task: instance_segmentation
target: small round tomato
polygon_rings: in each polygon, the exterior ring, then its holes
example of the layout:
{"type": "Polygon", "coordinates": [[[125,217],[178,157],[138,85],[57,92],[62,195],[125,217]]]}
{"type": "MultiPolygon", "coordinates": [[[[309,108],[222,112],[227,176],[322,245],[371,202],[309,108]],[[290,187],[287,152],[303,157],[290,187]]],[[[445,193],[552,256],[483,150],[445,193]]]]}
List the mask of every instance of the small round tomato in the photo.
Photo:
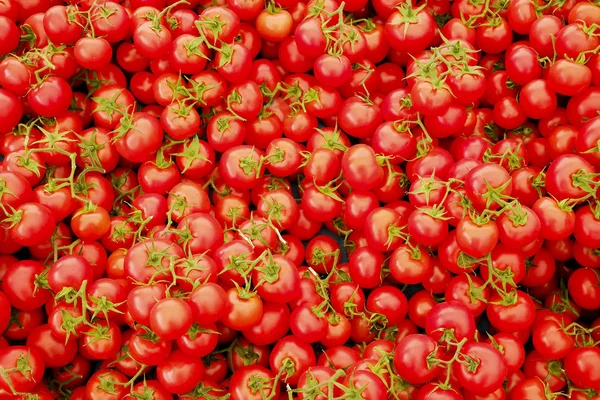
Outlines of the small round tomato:
{"type": "Polygon", "coordinates": [[[578,387],[583,388],[600,388],[600,371],[594,367],[599,360],[600,362],[600,349],[593,347],[581,347],[573,350],[565,357],[564,364],[565,371],[570,380],[578,387]]]}
{"type": "Polygon", "coordinates": [[[34,112],[44,117],[57,117],[64,113],[70,106],[72,98],[72,90],[70,86],[64,79],[57,76],[49,76],[44,80],[29,91],[27,98],[30,105],[34,112]]]}
{"type": "Polygon", "coordinates": [[[453,363],[452,367],[457,379],[465,389],[476,394],[483,395],[489,394],[500,388],[507,375],[507,366],[502,354],[491,345],[486,343],[480,343],[472,342],[467,344],[460,350],[467,361],[466,363],[453,363]]]}
{"type": "Polygon", "coordinates": [[[241,330],[250,327],[259,321],[263,312],[263,303],[259,296],[254,293],[248,293],[236,288],[232,288],[227,291],[227,299],[229,304],[228,308],[229,312],[222,317],[222,322],[227,326],[237,330],[241,330]]]}
{"type": "Polygon", "coordinates": [[[181,299],[173,298],[166,298],[159,301],[152,307],[149,318],[150,327],[153,331],[164,340],[174,340],[186,333],[192,324],[192,310],[188,303],[181,299]]]}
{"type": "Polygon", "coordinates": [[[8,217],[13,223],[9,229],[10,236],[18,243],[23,246],[36,246],[48,242],[54,233],[56,226],[56,221],[53,214],[49,208],[37,203],[25,203],[16,208],[14,214],[8,217]]]}
{"type": "Polygon", "coordinates": [[[43,274],[45,269],[42,263],[28,260],[29,261],[21,261],[14,264],[6,271],[2,281],[2,290],[9,300],[11,305],[19,310],[28,311],[37,309],[44,305],[50,296],[50,292],[45,289],[38,288],[38,281],[43,274]]]}
{"type": "Polygon", "coordinates": [[[38,383],[42,381],[44,370],[44,364],[42,355],[36,350],[25,346],[11,346],[0,351],[0,368],[7,372],[0,375],[0,388],[10,393],[25,393],[32,392],[38,383]]]}
{"type": "Polygon", "coordinates": [[[475,320],[471,311],[459,301],[450,301],[436,305],[428,315],[425,328],[428,335],[437,341],[446,339],[445,334],[451,332],[453,336],[451,340],[473,339],[475,332],[475,320]]]}
{"type": "Polygon", "coordinates": [[[271,396],[279,392],[279,382],[275,377],[275,373],[265,367],[256,365],[254,366],[246,366],[236,370],[231,377],[229,383],[229,394],[231,400],[262,400],[271,396]],[[260,386],[254,386],[258,384],[260,386]]]}
{"type": "Polygon", "coordinates": [[[428,382],[438,375],[441,369],[438,365],[431,366],[427,360],[431,353],[435,354],[439,352],[436,342],[428,336],[421,334],[411,334],[402,339],[397,345],[394,354],[394,364],[400,376],[408,382],[414,385],[419,385],[428,382]]]}
{"type": "Polygon", "coordinates": [[[490,299],[487,309],[487,314],[491,324],[500,331],[507,332],[516,332],[527,328],[531,326],[535,317],[535,306],[532,299],[526,293],[514,289],[504,300],[499,294],[493,294],[490,299]]]}

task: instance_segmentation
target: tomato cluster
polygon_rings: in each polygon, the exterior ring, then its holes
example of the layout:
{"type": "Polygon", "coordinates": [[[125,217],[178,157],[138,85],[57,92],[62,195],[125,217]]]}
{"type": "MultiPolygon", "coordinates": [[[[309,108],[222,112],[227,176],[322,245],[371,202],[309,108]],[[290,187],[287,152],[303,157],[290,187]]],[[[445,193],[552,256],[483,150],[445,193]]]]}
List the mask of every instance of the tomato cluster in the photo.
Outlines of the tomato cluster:
{"type": "Polygon", "coordinates": [[[583,0],[113,0],[0,0],[0,399],[118,400],[122,399],[289,400],[361,399],[374,400],[600,400],[600,5],[583,0]]]}

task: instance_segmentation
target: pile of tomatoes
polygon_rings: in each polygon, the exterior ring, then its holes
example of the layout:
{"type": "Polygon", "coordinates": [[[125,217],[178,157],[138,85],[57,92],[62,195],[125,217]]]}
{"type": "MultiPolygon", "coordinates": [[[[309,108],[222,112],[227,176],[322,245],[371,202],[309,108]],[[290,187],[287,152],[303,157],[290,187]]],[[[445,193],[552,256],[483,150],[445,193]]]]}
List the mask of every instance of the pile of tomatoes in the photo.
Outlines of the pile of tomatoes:
{"type": "Polygon", "coordinates": [[[408,400],[600,400],[600,5],[575,0],[257,0],[0,0],[0,399],[147,400],[323,400],[327,399],[408,400]]]}

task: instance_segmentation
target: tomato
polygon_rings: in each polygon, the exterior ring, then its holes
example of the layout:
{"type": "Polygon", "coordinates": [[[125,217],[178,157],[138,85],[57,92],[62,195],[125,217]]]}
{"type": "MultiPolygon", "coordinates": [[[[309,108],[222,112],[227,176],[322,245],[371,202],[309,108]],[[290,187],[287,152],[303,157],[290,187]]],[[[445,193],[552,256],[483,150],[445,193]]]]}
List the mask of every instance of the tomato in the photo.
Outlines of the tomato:
{"type": "Polygon", "coordinates": [[[385,384],[379,376],[369,370],[355,370],[349,374],[344,380],[343,383],[351,390],[350,393],[354,392],[358,396],[363,399],[370,400],[380,399],[386,397],[387,389],[385,384]]]}
{"type": "Polygon", "coordinates": [[[152,334],[148,334],[143,330],[139,329],[134,331],[129,340],[128,346],[129,352],[132,358],[140,363],[147,365],[157,365],[167,358],[171,350],[171,341],[153,337],[152,334]]]}
{"type": "Polygon", "coordinates": [[[393,252],[389,261],[389,265],[390,273],[395,280],[401,283],[408,284],[415,284],[423,282],[427,277],[433,267],[431,258],[425,249],[418,246],[400,245],[393,252]]]}
{"type": "Polygon", "coordinates": [[[262,175],[264,168],[262,157],[263,155],[262,151],[248,146],[236,146],[225,151],[221,157],[220,166],[220,171],[225,182],[235,188],[244,190],[251,189],[257,185],[258,181],[258,177],[262,175]]]}
{"type": "Polygon", "coordinates": [[[462,274],[455,277],[449,282],[445,292],[445,297],[447,301],[459,301],[469,308],[475,317],[476,317],[482,314],[486,307],[486,303],[490,296],[490,291],[487,287],[483,287],[483,281],[478,277],[465,274],[462,274]]]}
{"type": "Polygon", "coordinates": [[[575,214],[575,220],[574,235],[577,242],[587,247],[594,248],[598,247],[599,243],[595,239],[595,233],[599,226],[600,226],[599,221],[595,216],[595,214],[591,207],[586,205],[579,208],[575,214]]]}
{"type": "Polygon", "coordinates": [[[158,381],[154,380],[145,380],[142,382],[140,382],[133,386],[131,393],[124,397],[124,400],[132,400],[136,398],[135,396],[151,396],[157,400],[168,400],[172,399],[172,394],[161,385],[158,381]]]}
{"type": "Polygon", "coordinates": [[[0,295],[0,330],[5,331],[11,323],[10,318],[11,320],[11,307],[7,297],[3,294],[0,295]]]}
{"type": "Polygon", "coordinates": [[[353,188],[361,190],[370,190],[377,186],[382,181],[384,173],[382,168],[378,164],[375,153],[368,145],[358,144],[353,146],[345,152],[342,161],[342,175],[353,188]]]}
{"type": "Polygon", "coordinates": [[[10,207],[15,208],[28,201],[33,197],[32,188],[28,181],[22,175],[8,171],[2,171],[0,174],[1,189],[0,190],[0,199],[3,205],[10,207]]]}
{"type": "Polygon", "coordinates": [[[351,78],[352,70],[350,59],[344,55],[339,56],[334,56],[327,54],[322,54],[315,60],[314,69],[315,76],[319,82],[324,85],[326,84],[335,87],[339,87],[345,84],[351,78]]]}
{"type": "Polygon", "coordinates": [[[280,9],[274,12],[264,9],[259,14],[256,20],[256,28],[262,38],[272,42],[280,42],[288,36],[292,30],[293,21],[292,16],[289,12],[284,9],[280,9]]]}
{"type": "Polygon", "coordinates": [[[158,365],[157,370],[157,378],[161,385],[171,393],[182,394],[189,392],[200,382],[204,374],[204,367],[201,360],[189,356],[181,350],[175,350],[169,355],[167,359],[158,365]]]}
{"type": "Polygon", "coordinates": [[[111,46],[109,42],[103,38],[82,37],[75,43],[74,50],[74,57],[79,65],[89,70],[99,70],[106,67],[110,64],[113,54],[111,46]]]}
{"type": "Polygon", "coordinates": [[[365,101],[357,96],[352,96],[345,100],[339,111],[337,120],[341,129],[349,135],[353,137],[362,138],[367,138],[372,136],[375,130],[382,121],[381,111],[379,106],[369,101],[365,101]]]}
{"type": "Polygon", "coordinates": [[[83,330],[78,343],[79,347],[79,353],[88,359],[93,360],[104,360],[111,359],[116,356],[120,349],[122,342],[122,336],[119,327],[113,322],[107,322],[100,320],[92,325],[83,330]]]}
{"type": "Polygon", "coordinates": [[[252,274],[252,280],[257,287],[257,292],[260,297],[267,302],[282,303],[287,303],[297,298],[299,286],[299,276],[297,267],[289,259],[282,255],[274,254],[262,262],[257,265],[258,269],[255,269],[252,274]]]}
{"type": "Polygon", "coordinates": [[[44,314],[41,308],[37,308],[29,311],[16,311],[13,315],[11,312],[12,321],[9,321],[10,325],[4,333],[4,335],[7,339],[14,340],[23,340],[27,338],[32,331],[43,323],[44,314]]]}
{"type": "MultiPolygon", "coordinates": [[[[358,23],[358,27],[364,37],[366,44],[366,52],[365,56],[367,59],[375,64],[379,64],[385,57],[390,49],[390,46],[385,39],[385,25],[383,20],[376,18],[371,21],[358,23]]],[[[383,70],[387,68],[394,69],[398,72],[399,68],[395,65],[390,63],[385,64],[380,64],[379,68],[383,70]]],[[[380,74],[379,83],[387,87],[387,90],[392,90],[392,86],[384,85],[387,83],[385,78],[380,74]]]]}
{"type": "Polygon", "coordinates": [[[56,221],[50,209],[38,203],[24,203],[17,207],[13,215],[9,216],[9,221],[14,221],[9,228],[9,232],[14,241],[24,246],[36,246],[47,242],[53,234],[56,227],[56,221]]]}
{"type": "Polygon", "coordinates": [[[124,260],[124,269],[127,276],[134,281],[146,283],[159,281],[162,279],[167,279],[171,277],[169,269],[171,260],[175,259],[184,258],[184,252],[177,244],[169,240],[163,239],[147,239],[134,245],[127,253],[124,260]]]}
{"type": "Polygon", "coordinates": [[[533,331],[532,335],[535,348],[543,357],[550,359],[561,359],[567,355],[573,350],[575,340],[564,331],[558,322],[552,320],[548,320],[537,325],[533,331]]]}
{"type": "Polygon", "coordinates": [[[557,102],[556,93],[551,88],[547,81],[540,79],[529,81],[521,90],[519,100],[519,104],[525,114],[530,118],[541,119],[551,116],[557,107],[557,102]]]}
{"type": "Polygon", "coordinates": [[[111,226],[110,218],[108,213],[105,208],[92,206],[94,207],[77,208],[73,213],[71,220],[71,229],[76,236],[83,240],[95,240],[99,239],[107,233],[111,226]]]}
{"type": "Polygon", "coordinates": [[[470,339],[474,337],[475,331],[475,321],[473,315],[469,309],[459,301],[451,301],[436,305],[428,315],[425,326],[427,334],[435,340],[438,341],[447,339],[445,335],[448,332],[452,332],[453,340],[457,340],[470,339]]]}
{"type": "Polygon", "coordinates": [[[596,361],[600,357],[600,353],[597,348],[591,347],[580,347],[570,352],[564,360],[564,367],[567,375],[576,386],[583,388],[596,388],[600,387],[600,376],[593,366],[596,361]]]}
{"type": "Polygon", "coordinates": [[[263,302],[255,293],[246,293],[235,288],[232,288],[227,291],[227,300],[229,304],[229,311],[222,317],[222,321],[225,325],[237,330],[241,330],[250,327],[259,321],[263,312],[263,302]]]}
{"type": "Polygon", "coordinates": [[[453,363],[453,370],[458,380],[464,388],[476,394],[485,395],[493,392],[499,388],[505,380],[507,373],[507,368],[506,363],[501,353],[490,344],[473,342],[465,345],[461,351],[467,357],[467,364],[472,363],[473,367],[469,367],[469,365],[457,363],[453,363]]]}
{"type": "Polygon", "coordinates": [[[127,383],[128,379],[125,375],[118,371],[110,369],[101,369],[94,373],[90,378],[86,384],[85,389],[85,398],[93,400],[114,400],[122,398],[127,394],[127,388],[124,383],[127,383]]]}
{"type": "Polygon", "coordinates": [[[506,72],[511,81],[519,85],[526,86],[530,82],[541,77],[542,73],[542,69],[537,60],[537,55],[534,49],[528,46],[521,44],[514,44],[506,51],[505,62],[506,72]]]}
{"type": "Polygon", "coordinates": [[[521,284],[530,287],[540,287],[550,282],[556,271],[556,263],[553,254],[549,251],[543,248],[537,252],[533,258],[525,261],[528,267],[526,277],[521,280],[521,284]]]}
{"type": "Polygon", "coordinates": [[[234,11],[241,20],[252,20],[261,12],[263,4],[259,1],[249,1],[231,0],[227,2],[230,10],[234,11]]]}
{"type": "Polygon", "coordinates": [[[441,86],[437,86],[430,82],[424,80],[420,80],[415,83],[411,90],[411,99],[415,110],[420,113],[426,116],[441,115],[450,107],[452,99],[452,95],[446,87],[441,86]]]}
{"type": "Polygon", "coordinates": [[[340,160],[333,150],[324,147],[320,147],[313,150],[303,169],[303,172],[308,180],[317,185],[322,186],[327,184],[339,175],[341,168],[340,160]]]}
{"type": "Polygon", "coordinates": [[[232,11],[223,7],[211,7],[205,9],[199,16],[199,25],[207,39],[213,46],[217,45],[217,39],[219,39],[226,43],[231,43],[238,33],[240,24],[240,18],[232,11]]]}
{"type": "Polygon", "coordinates": [[[209,52],[208,48],[204,42],[198,42],[197,37],[191,34],[184,33],[173,40],[170,51],[169,60],[172,67],[177,70],[187,74],[193,74],[202,73],[207,63],[207,59],[209,52]]]}
{"type": "Polygon", "coordinates": [[[2,125],[0,132],[10,132],[19,122],[23,114],[23,108],[17,97],[11,92],[5,89],[0,89],[0,111],[0,121],[2,125]]]}
{"type": "Polygon", "coordinates": [[[293,385],[297,384],[301,376],[308,368],[316,365],[316,357],[314,351],[310,345],[295,336],[287,336],[278,342],[272,349],[270,357],[270,366],[272,371],[276,371],[280,370],[285,366],[288,370],[294,372],[285,372],[282,376],[282,381],[293,385]]]}
{"type": "Polygon", "coordinates": [[[529,208],[524,206],[520,206],[513,209],[508,210],[497,219],[498,231],[498,235],[502,243],[509,248],[522,248],[536,239],[540,234],[541,228],[541,224],[539,219],[535,212],[529,208]]]}
{"type": "Polygon", "coordinates": [[[165,55],[169,52],[172,41],[172,34],[163,24],[150,21],[142,23],[136,27],[133,33],[133,43],[139,53],[148,58],[153,59],[161,57],[165,55]]]}
{"type": "Polygon", "coordinates": [[[419,385],[428,382],[440,373],[440,367],[437,365],[432,365],[428,364],[427,359],[430,353],[438,354],[438,348],[434,340],[426,335],[418,334],[411,334],[402,339],[397,345],[394,354],[394,364],[400,376],[408,382],[414,385],[419,385]]]}
{"type": "Polygon", "coordinates": [[[188,303],[181,299],[173,298],[166,298],[157,302],[152,308],[149,316],[150,328],[159,336],[165,340],[174,340],[186,333],[192,324],[192,310],[188,303]]]}
{"type": "Polygon", "coordinates": [[[360,354],[357,349],[344,346],[339,346],[327,349],[319,356],[317,361],[317,365],[326,366],[337,369],[342,368],[346,368],[357,362],[361,360],[360,354]]]}
{"type": "MultiPolygon", "coordinates": [[[[332,368],[321,366],[311,366],[300,377],[298,383],[298,388],[303,390],[298,393],[298,399],[304,399],[309,398],[313,395],[315,400],[327,400],[330,390],[325,383],[334,378],[335,372],[332,368]],[[316,384],[324,384],[321,386],[316,386],[316,384]]],[[[331,389],[333,396],[338,397],[342,396],[342,389],[334,385],[331,389]]]]}
{"type": "Polygon", "coordinates": [[[489,76],[485,89],[483,100],[494,106],[505,97],[516,97],[517,93],[517,88],[511,83],[512,81],[509,77],[507,71],[502,70],[494,72],[489,76]]]}
{"type": "Polygon", "coordinates": [[[335,312],[326,316],[327,322],[327,331],[324,337],[319,341],[322,345],[328,348],[339,346],[345,344],[352,336],[352,324],[345,315],[335,312]]]}
{"type": "Polygon", "coordinates": [[[260,345],[267,345],[277,342],[286,335],[289,329],[290,312],[287,305],[272,303],[265,303],[263,307],[263,312],[261,318],[253,325],[243,330],[242,332],[244,336],[253,343],[260,345]]]}
{"type": "Polygon", "coordinates": [[[525,351],[522,344],[513,334],[505,333],[498,333],[487,340],[486,342],[493,345],[503,356],[506,362],[507,369],[509,374],[516,371],[519,371],[523,364],[525,359],[525,351]]]}
{"type": "Polygon", "coordinates": [[[154,305],[160,300],[166,298],[166,286],[162,284],[156,284],[154,285],[134,287],[129,293],[127,297],[128,312],[131,314],[134,319],[144,325],[148,326],[150,322],[150,312],[154,305]]]}
{"type": "Polygon", "coordinates": [[[433,41],[435,34],[435,22],[433,17],[427,9],[414,10],[411,4],[403,4],[400,8],[391,13],[385,25],[385,36],[387,40],[392,48],[406,53],[417,54],[428,46],[433,41]]]}
{"type": "Polygon", "coordinates": [[[559,390],[565,386],[566,378],[562,363],[561,361],[544,359],[537,351],[533,350],[527,355],[523,369],[525,376],[529,378],[532,377],[545,382],[550,390],[555,391],[559,390]]]}
{"type": "Polygon", "coordinates": [[[463,399],[462,395],[458,394],[460,393],[454,389],[445,389],[433,383],[428,383],[419,389],[416,399],[419,400],[459,400],[463,399]]]}
{"type": "Polygon", "coordinates": [[[27,96],[29,104],[36,113],[44,117],[56,117],[62,114],[67,110],[71,103],[72,94],[72,90],[68,83],[62,78],[55,76],[51,76],[30,90],[27,96]]]}
{"type": "Polygon", "coordinates": [[[382,281],[382,266],[385,260],[384,255],[369,248],[362,248],[356,250],[351,256],[349,262],[349,273],[353,281],[359,282],[360,287],[370,289],[381,285],[382,281]]]}
{"type": "Polygon", "coordinates": [[[415,182],[420,177],[435,177],[441,179],[447,179],[447,175],[454,163],[454,161],[450,153],[441,147],[436,146],[426,154],[414,160],[409,161],[406,166],[406,172],[410,181],[415,182]]]}
{"type": "Polygon", "coordinates": [[[534,49],[543,57],[548,57],[554,54],[553,44],[550,38],[550,35],[556,37],[563,26],[562,22],[556,15],[544,15],[533,22],[530,28],[530,46],[534,49]]]}
{"type": "Polygon", "coordinates": [[[341,214],[342,210],[342,203],[338,200],[339,196],[336,190],[329,193],[325,192],[325,193],[314,185],[306,189],[303,194],[301,206],[306,216],[311,219],[320,222],[325,222],[333,220],[341,214]]]}
{"type": "Polygon", "coordinates": [[[337,312],[351,317],[353,311],[362,312],[365,306],[365,298],[364,293],[357,284],[350,282],[342,282],[334,285],[331,289],[331,297],[330,299],[333,309],[337,312]]]}
{"type": "Polygon", "coordinates": [[[77,290],[84,284],[91,284],[94,279],[94,271],[88,262],[84,257],[76,255],[70,255],[68,256],[64,256],[51,265],[47,275],[48,283],[51,289],[57,293],[66,288],[71,288],[77,290]]]}
{"type": "Polygon", "coordinates": [[[556,54],[561,58],[572,57],[573,55],[577,56],[580,52],[584,52],[589,49],[592,49],[598,45],[598,39],[594,37],[591,37],[586,33],[584,31],[582,22],[577,22],[564,27],[559,31],[556,37],[556,54]]]}
{"type": "Polygon", "coordinates": [[[586,161],[580,156],[573,154],[566,154],[556,159],[551,165],[547,172],[546,187],[549,193],[559,200],[567,198],[578,199],[585,196],[589,189],[586,190],[586,186],[579,185],[577,180],[585,179],[585,173],[593,173],[594,167],[586,161]]]}
{"type": "Polygon", "coordinates": [[[223,242],[223,237],[220,226],[217,220],[209,214],[199,213],[192,213],[183,218],[179,223],[178,228],[190,233],[184,237],[186,251],[197,254],[216,250],[223,242]],[[208,235],[207,232],[213,232],[213,235],[208,235]]]}
{"type": "Polygon", "coordinates": [[[21,261],[12,265],[6,272],[2,281],[2,290],[9,300],[11,305],[19,310],[28,311],[34,310],[44,305],[51,294],[45,289],[37,289],[37,281],[44,271],[44,265],[35,261],[21,261]]]}
{"type": "Polygon", "coordinates": [[[509,392],[512,397],[525,398],[529,398],[538,400],[542,400],[547,399],[546,394],[546,384],[541,380],[537,378],[527,378],[517,383],[515,387],[509,392]]]}
{"type": "MultiPolygon", "coordinates": [[[[506,96],[498,100],[493,109],[493,114],[494,120],[499,127],[509,130],[517,128],[525,123],[527,119],[527,115],[515,98],[510,96],[506,96]]],[[[535,107],[529,102],[525,104],[531,108],[535,107]]],[[[549,108],[551,108],[551,99],[547,102],[550,104],[549,108]]],[[[544,97],[544,101],[548,98],[544,97]]],[[[530,112],[534,112],[531,109],[530,112]]]]}
{"type": "Polygon", "coordinates": [[[530,297],[523,292],[517,290],[512,292],[508,296],[504,301],[498,294],[492,294],[487,309],[487,314],[491,324],[499,330],[505,332],[515,332],[530,327],[535,316],[535,307],[533,301],[530,297]],[[497,304],[498,300],[502,303],[497,304]]]}
{"type": "MultiPolygon", "coordinates": [[[[451,104],[438,114],[430,114],[424,121],[427,129],[430,134],[439,138],[448,137],[462,132],[467,118],[467,112],[465,107],[460,104],[451,104]]],[[[419,110],[419,105],[416,105],[415,109],[419,110]]]]}
{"type": "Polygon", "coordinates": [[[261,400],[274,394],[279,392],[279,381],[275,379],[275,373],[264,367],[260,366],[247,366],[239,369],[234,372],[230,379],[230,386],[229,393],[231,400],[261,400]],[[255,386],[257,384],[260,386],[255,386]]]}
{"type": "Polygon", "coordinates": [[[415,210],[409,217],[408,222],[408,232],[415,243],[426,246],[435,246],[442,242],[446,238],[448,231],[448,223],[438,215],[435,209],[423,209],[419,210],[415,210]]]}
{"type": "Polygon", "coordinates": [[[125,159],[134,162],[141,162],[149,160],[158,150],[161,146],[164,133],[158,120],[150,114],[142,112],[135,112],[131,115],[127,115],[121,118],[116,128],[116,132],[113,137],[117,151],[125,159]]]}
{"type": "Polygon", "coordinates": [[[58,368],[66,366],[73,361],[77,353],[77,343],[72,337],[70,340],[64,341],[56,337],[53,333],[48,324],[38,326],[32,330],[27,339],[27,346],[31,349],[35,349],[41,356],[46,367],[58,368]]]}
{"type": "Polygon", "coordinates": [[[467,195],[472,202],[474,207],[480,211],[486,208],[494,210],[500,206],[497,200],[501,200],[502,198],[511,194],[512,190],[512,184],[508,172],[502,167],[491,164],[483,164],[476,167],[470,171],[466,178],[465,187],[467,191],[467,195]]]}
{"type": "MultiPolygon", "coordinates": [[[[302,304],[293,310],[290,316],[290,327],[294,335],[304,341],[310,343],[317,342],[324,338],[327,332],[328,326],[327,321],[322,317],[318,316],[309,304],[302,304]]],[[[338,307],[333,307],[338,308],[336,311],[340,312],[338,307]]]]}
{"type": "MultiPolygon", "coordinates": [[[[117,61],[120,67],[129,72],[136,73],[141,72],[147,68],[151,60],[146,59],[140,54],[132,43],[122,42],[117,49],[116,56],[117,61]]],[[[133,94],[134,82],[133,77],[132,75],[131,88],[133,94]]],[[[142,76],[148,77],[150,75],[143,74],[142,76]]],[[[146,88],[150,90],[150,87],[146,88]]],[[[154,101],[150,101],[151,104],[154,101]]]]}
{"type": "Polygon", "coordinates": [[[592,72],[587,66],[574,63],[564,59],[562,59],[551,65],[549,72],[548,83],[551,89],[557,93],[563,95],[574,96],[583,92],[591,84],[592,78],[592,72]]]}
{"type": "Polygon", "coordinates": [[[497,54],[507,49],[511,43],[513,38],[512,30],[508,22],[504,18],[499,18],[492,24],[479,26],[476,30],[476,46],[488,54],[497,54]]]}
{"type": "MultiPolygon", "coordinates": [[[[3,101],[8,101],[8,105],[12,105],[18,108],[18,102],[14,102],[14,97],[10,96],[11,93],[17,96],[24,96],[28,91],[30,86],[33,82],[33,68],[20,61],[15,57],[6,57],[0,64],[0,82],[6,91],[3,92],[6,97],[3,101]]],[[[11,115],[10,119],[14,117],[13,121],[16,120],[16,115],[11,115]]]]}
{"type": "Polygon", "coordinates": [[[177,184],[168,192],[167,205],[171,211],[171,215],[174,221],[179,222],[185,217],[190,214],[198,212],[204,213],[210,210],[210,201],[208,195],[204,189],[200,184],[190,181],[184,181],[177,184]]]}
{"type": "Polygon", "coordinates": [[[296,44],[301,53],[313,58],[316,58],[320,56],[325,52],[327,44],[327,40],[325,35],[321,26],[321,22],[318,18],[310,17],[304,20],[296,27],[294,36],[296,44]]]}
{"type": "Polygon", "coordinates": [[[5,370],[11,370],[0,377],[0,387],[9,393],[16,393],[31,392],[34,388],[43,379],[44,368],[43,357],[34,349],[24,346],[11,346],[0,351],[0,366],[5,370]]]}
{"type": "Polygon", "coordinates": [[[598,283],[600,278],[595,270],[588,268],[580,268],[573,272],[568,279],[569,294],[573,300],[578,306],[587,310],[594,310],[600,308],[600,290],[598,290],[598,283]]]}
{"type": "Polygon", "coordinates": [[[298,215],[298,208],[291,194],[287,190],[281,189],[271,191],[261,197],[257,205],[257,211],[260,216],[269,220],[280,230],[284,230],[292,226],[295,222],[298,215]]]}
{"type": "Polygon", "coordinates": [[[218,52],[215,58],[215,62],[217,65],[217,72],[228,81],[235,84],[244,84],[251,71],[251,61],[250,50],[241,44],[235,43],[231,46],[227,45],[225,47],[226,50],[222,52],[218,52]]]}
{"type": "MultiPolygon", "coordinates": [[[[469,217],[464,217],[457,223],[454,238],[459,250],[475,258],[481,258],[493,250],[498,242],[499,236],[499,231],[497,225],[490,221],[475,222],[469,217]]],[[[450,241],[444,243],[450,244],[450,241]]],[[[450,240],[453,238],[449,236],[450,240]]]]}
{"type": "Polygon", "coordinates": [[[67,388],[72,389],[77,388],[87,381],[91,373],[91,364],[88,360],[78,354],[71,363],[66,366],[59,369],[53,369],[53,376],[67,388]]]}

